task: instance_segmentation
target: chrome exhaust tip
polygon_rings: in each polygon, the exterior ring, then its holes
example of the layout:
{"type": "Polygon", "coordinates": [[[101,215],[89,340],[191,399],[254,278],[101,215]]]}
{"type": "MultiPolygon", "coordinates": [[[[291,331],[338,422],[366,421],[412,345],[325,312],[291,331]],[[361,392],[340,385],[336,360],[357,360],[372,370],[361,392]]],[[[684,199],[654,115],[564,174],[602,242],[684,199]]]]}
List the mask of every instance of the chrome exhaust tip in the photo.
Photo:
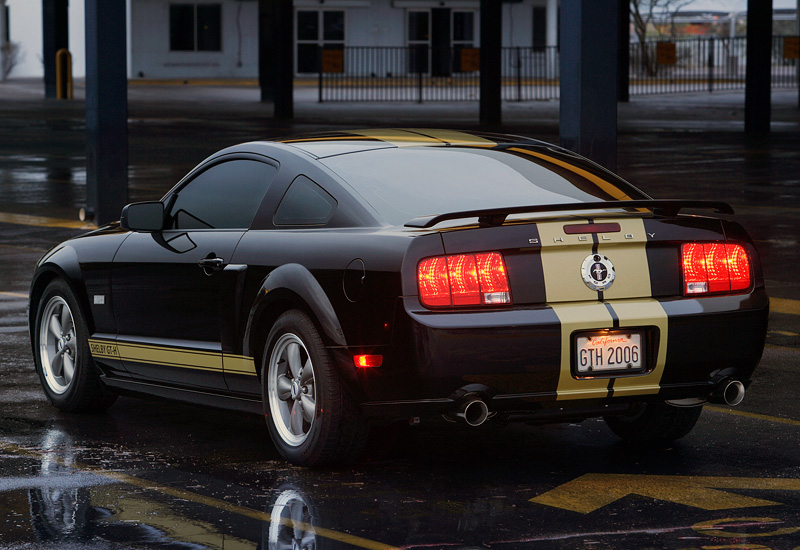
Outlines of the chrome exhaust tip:
{"type": "Polygon", "coordinates": [[[745,394],[745,385],[740,381],[732,379],[728,379],[720,382],[714,391],[709,397],[709,401],[713,403],[725,404],[731,406],[737,406],[743,401],[745,394]]]}
{"type": "Polygon", "coordinates": [[[745,388],[741,381],[735,380],[730,380],[724,387],[722,394],[723,399],[726,404],[730,406],[737,406],[743,401],[745,394],[745,388]]]}
{"type": "Polygon", "coordinates": [[[470,426],[475,427],[482,425],[489,417],[489,412],[488,407],[485,402],[478,398],[473,398],[464,401],[459,407],[457,412],[455,413],[455,417],[463,419],[466,424],[470,426]]]}

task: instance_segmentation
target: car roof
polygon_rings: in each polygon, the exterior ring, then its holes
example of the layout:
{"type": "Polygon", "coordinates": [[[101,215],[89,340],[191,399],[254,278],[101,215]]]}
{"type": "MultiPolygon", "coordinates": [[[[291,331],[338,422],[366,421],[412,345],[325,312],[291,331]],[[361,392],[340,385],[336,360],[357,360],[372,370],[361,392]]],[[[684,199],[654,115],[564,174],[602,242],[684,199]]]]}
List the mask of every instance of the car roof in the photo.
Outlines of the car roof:
{"type": "Polygon", "coordinates": [[[319,159],[339,155],[381,149],[408,147],[433,147],[452,146],[482,148],[494,148],[501,144],[532,145],[553,148],[551,144],[523,137],[503,134],[477,133],[443,129],[419,129],[413,128],[405,129],[389,128],[387,129],[368,129],[343,131],[280,139],[275,141],[303,151],[319,159]]]}

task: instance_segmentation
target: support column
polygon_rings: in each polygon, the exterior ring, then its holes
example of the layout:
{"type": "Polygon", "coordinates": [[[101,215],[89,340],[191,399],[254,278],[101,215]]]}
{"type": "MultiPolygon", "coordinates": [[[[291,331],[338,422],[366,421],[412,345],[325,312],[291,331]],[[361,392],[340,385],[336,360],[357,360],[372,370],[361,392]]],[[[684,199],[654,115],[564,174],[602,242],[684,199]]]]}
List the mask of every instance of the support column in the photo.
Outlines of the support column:
{"type": "Polygon", "coordinates": [[[558,0],[547,0],[546,11],[546,46],[549,48],[554,48],[558,46],[558,0]]]}
{"type": "Polygon", "coordinates": [[[7,8],[5,4],[5,0],[0,0],[0,81],[5,79],[5,76],[2,70],[2,66],[4,65],[5,57],[4,48],[6,43],[10,41],[7,31],[8,26],[7,21],[7,8]]]}
{"type": "Polygon", "coordinates": [[[745,102],[745,133],[766,133],[770,132],[771,106],[771,61],[772,39],[772,18],[773,4],[772,0],[748,0],[747,25],[747,46],[745,102]]]}
{"type": "Polygon", "coordinates": [[[562,146],[577,152],[612,170],[616,169],[617,112],[617,46],[618,0],[562,0],[561,6],[560,99],[560,141],[562,146]]]}
{"type": "Polygon", "coordinates": [[[617,57],[618,69],[618,101],[627,103],[630,99],[630,0],[619,0],[618,7],[618,53],[617,57]]]}
{"type": "Polygon", "coordinates": [[[292,0],[259,0],[259,83],[261,91],[261,102],[274,102],[274,117],[278,119],[293,119],[294,38],[293,29],[294,28],[293,5],[292,0]]]}
{"type": "Polygon", "coordinates": [[[45,97],[49,99],[56,98],[56,52],[60,49],[69,47],[68,24],[68,0],[42,0],[43,42],[42,58],[44,69],[45,97]]]}
{"type": "Polygon", "coordinates": [[[480,7],[480,123],[485,126],[497,126],[501,125],[502,109],[501,103],[502,97],[501,67],[502,63],[502,3],[496,0],[481,0],[480,7]]]}
{"type": "Polygon", "coordinates": [[[128,165],[126,35],[126,0],[85,0],[86,66],[87,185],[87,207],[94,212],[94,220],[100,225],[119,219],[122,207],[128,202],[127,169],[128,165]]]}
{"type": "Polygon", "coordinates": [[[558,25],[559,13],[558,0],[547,0],[546,11],[546,51],[545,49],[547,78],[550,79],[559,79],[558,70],[559,59],[558,48],[559,43],[558,36],[558,25]]]}

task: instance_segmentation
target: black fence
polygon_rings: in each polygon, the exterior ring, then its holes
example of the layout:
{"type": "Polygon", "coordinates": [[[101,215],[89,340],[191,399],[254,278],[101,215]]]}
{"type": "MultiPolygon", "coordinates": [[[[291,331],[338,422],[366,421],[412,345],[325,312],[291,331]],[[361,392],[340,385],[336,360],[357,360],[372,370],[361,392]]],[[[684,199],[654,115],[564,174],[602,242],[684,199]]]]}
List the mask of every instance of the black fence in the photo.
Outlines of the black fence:
{"type": "MultiPolygon", "coordinates": [[[[473,101],[479,99],[479,50],[467,47],[437,48],[416,45],[407,47],[340,47],[333,49],[320,48],[318,59],[318,101],[473,101]]],[[[630,94],[650,94],[739,89],[745,87],[746,37],[728,38],[695,38],[630,44],[630,94]]],[[[502,98],[507,101],[551,100],[559,98],[559,54],[556,48],[529,48],[515,47],[502,50],[502,98]]],[[[796,37],[773,37],[772,84],[773,88],[792,88],[798,86],[798,66],[796,37]]]]}

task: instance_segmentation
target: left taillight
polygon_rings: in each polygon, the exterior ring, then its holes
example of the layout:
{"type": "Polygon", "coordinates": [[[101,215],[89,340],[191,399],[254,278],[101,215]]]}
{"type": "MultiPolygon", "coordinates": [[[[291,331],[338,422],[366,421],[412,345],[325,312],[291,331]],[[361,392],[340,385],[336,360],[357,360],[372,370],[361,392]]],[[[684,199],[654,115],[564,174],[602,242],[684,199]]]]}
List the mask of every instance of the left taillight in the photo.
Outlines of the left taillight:
{"type": "Polygon", "coordinates": [[[424,259],[418,263],[417,276],[420,300],[423,305],[430,307],[490,305],[511,304],[511,299],[507,274],[503,258],[499,251],[475,254],[463,254],[432,257],[424,259]]]}
{"type": "Polygon", "coordinates": [[[750,259],[744,247],[738,244],[718,243],[683,243],[681,248],[683,279],[683,291],[684,295],[736,292],[749,289],[751,282],[750,259]]]}

